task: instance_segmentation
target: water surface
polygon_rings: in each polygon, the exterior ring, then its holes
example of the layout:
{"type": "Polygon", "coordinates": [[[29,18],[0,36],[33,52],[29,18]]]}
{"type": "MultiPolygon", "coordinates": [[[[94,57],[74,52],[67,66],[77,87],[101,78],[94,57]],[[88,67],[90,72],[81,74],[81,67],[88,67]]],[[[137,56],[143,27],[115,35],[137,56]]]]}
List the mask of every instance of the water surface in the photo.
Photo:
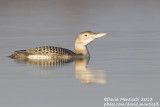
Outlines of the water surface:
{"type": "MultiPolygon", "coordinates": [[[[160,11],[160,1],[158,0],[108,0],[84,0],[86,1],[78,0],[37,0],[33,1],[27,0],[5,1],[1,0],[0,3],[0,69],[0,106],[5,107],[64,107],[62,106],[71,107],[103,107],[104,97],[151,97],[158,101],[160,100],[159,92],[160,88],[159,86],[160,76],[160,48],[159,50],[160,42],[160,11]],[[89,74],[76,72],[76,64],[74,61],[63,65],[47,67],[42,66],[38,64],[19,62],[13,60],[7,57],[16,50],[29,49],[39,46],[55,46],[67,48],[74,51],[74,42],[75,38],[78,33],[86,30],[90,30],[94,32],[108,32],[107,36],[97,39],[88,46],[91,56],[87,69],[83,66],[79,68],[87,70],[89,74]],[[92,80],[92,82],[88,82],[87,80],[92,80]]],[[[84,63],[79,63],[83,65],[84,63]]]]}

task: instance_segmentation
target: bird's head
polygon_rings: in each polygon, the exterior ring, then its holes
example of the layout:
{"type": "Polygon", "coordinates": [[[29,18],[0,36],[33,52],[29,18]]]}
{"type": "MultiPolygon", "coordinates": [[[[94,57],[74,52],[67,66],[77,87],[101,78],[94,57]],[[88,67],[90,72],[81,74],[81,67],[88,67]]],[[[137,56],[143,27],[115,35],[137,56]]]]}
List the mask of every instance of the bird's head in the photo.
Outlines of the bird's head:
{"type": "Polygon", "coordinates": [[[90,31],[84,31],[86,32],[81,32],[76,38],[76,44],[80,44],[84,46],[85,46],[92,42],[94,39],[107,35],[107,33],[94,33],[90,31]]]}

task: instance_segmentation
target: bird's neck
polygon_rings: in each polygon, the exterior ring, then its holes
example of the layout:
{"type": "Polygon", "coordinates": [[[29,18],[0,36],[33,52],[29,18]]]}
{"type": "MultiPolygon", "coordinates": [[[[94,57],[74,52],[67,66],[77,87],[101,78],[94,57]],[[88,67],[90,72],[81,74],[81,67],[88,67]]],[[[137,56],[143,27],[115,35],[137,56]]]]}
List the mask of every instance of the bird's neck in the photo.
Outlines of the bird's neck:
{"type": "Polygon", "coordinates": [[[87,47],[79,42],[75,42],[75,53],[78,55],[83,55],[85,57],[89,57],[89,53],[87,47]]]}

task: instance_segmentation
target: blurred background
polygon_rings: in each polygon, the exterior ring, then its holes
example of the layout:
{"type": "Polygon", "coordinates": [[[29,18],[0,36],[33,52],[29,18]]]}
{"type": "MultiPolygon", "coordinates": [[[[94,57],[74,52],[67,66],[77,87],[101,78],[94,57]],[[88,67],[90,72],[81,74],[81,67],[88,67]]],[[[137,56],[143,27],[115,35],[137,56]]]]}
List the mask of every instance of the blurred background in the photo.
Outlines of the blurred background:
{"type": "MultiPolygon", "coordinates": [[[[155,101],[159,101],[160,98],[159,93],[160,88],[158,84],[160,80],[160,48],[159,50],[160,42],[160,0],[0,0],[0,78],[0,106],[5,107],[52,107],[50,106],[57,107],[103,107],[104,101],[104,97],[152,97],[155,101]],[[90,84],[81,83],[77,78],[82,78],[76,76],[74,66],[75,68],[74,61],[66,66],[49,68],[46,70],[30,64],[22,63],[17,63],[13,60],[6,57],[12,54],[15,50],[30,49],[39,46],[55,46],[67,48],[74,51],[74,41],[77,34],[86,30],[90,30],[97,33],[104,32],[108,33],[107,36],[96,40],[88,46],[91,54],[91,59],[89,63],[89,68],[93,70],[100,70],[104,77],[105,84],[94,83],[90,84]]],[[[92,76],[97,76],[97,71],[91,72],[92,76]]]]}

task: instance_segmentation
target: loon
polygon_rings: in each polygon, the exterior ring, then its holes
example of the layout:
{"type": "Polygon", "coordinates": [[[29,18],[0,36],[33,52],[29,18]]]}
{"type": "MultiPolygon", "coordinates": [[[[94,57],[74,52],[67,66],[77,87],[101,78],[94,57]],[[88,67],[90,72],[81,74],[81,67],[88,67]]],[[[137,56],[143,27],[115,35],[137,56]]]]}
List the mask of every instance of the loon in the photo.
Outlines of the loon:
{"type": "Polygon", "coordinates": [[[44,46],[31,49],[27,50],[22,50],[16,51],[11,55],[10,56],[11,58],[16,59],[34,59],[32,60],[37,59],[60,59],[58,58],[63,59],[72,59],[78,57],[84,58],[88,58],[89,57],[89,53],[87,47],[87,45],[93,41],[94,39],[107,35],[107,33],[94,33],[90,31],[84,31],[86,32],[82,32],[78,35],[77,36],[75,42],[75,52],[73,52],[70,50],[64,48],[51,46],[44,46]]]}

